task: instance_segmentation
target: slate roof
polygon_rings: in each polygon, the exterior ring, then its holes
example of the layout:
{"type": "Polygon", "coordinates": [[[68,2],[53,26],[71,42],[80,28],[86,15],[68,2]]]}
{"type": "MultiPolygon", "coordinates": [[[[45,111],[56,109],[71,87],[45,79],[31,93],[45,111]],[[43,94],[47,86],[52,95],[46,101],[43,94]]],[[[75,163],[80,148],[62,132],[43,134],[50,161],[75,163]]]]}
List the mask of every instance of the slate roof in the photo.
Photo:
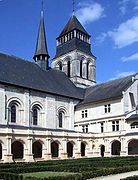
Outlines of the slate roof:
{"type": "Polygon", "coordinates": [[[36,90],[48,93],[53,94],[59,95],[71,98],[79,99],[83,99],[83,95],[79,89],[73,84],[63,72],[57,70],[51,69],[47,71],[42,70],[37,64],[27,61],[21,59],[16,57],[0,53],[0,83],[1,83],[18,86],[24,88],[36,90]]]}
{"type": "Polygon", "coordinates": [[[138,114],[133,114],[129,117],[125,119],[128,120],[136,120],[137,119],[138,121],[138,114]]]}
{"type": "Polygon", "coordinates": [[[75,39],[71,39],[73,40],[67,41],[67,42],[57,46],[56,50],[56,54],[54,58],[52,59],[54,59],[61,56],[74,50],[78,50],[87,54],[88,55],[93,56],[91,57],[97,58],[92,54],[91,49],[91,45],[87,43],[82,41],[82,40],[74,38],[75,39]]]}
{"type": "Polygon", "coordinates": [[[122,78],[107,82],[108,83],[97,84],[99,85],[92,86],[86,89],[85,94],[84,100],[77,105],[76,107],[78,107],[82,105],[93,103],[104,101],[105,101],[113,99],[122,97],[122,92],[126,90],[133,82],[132,81],[132,77],[135,75],[130,75],[132,76],[129,76],[122,78]]]}
{"type": "Polygon", "coordinates": [[[81,24],[75,15],[72,15],[72,16],[69,20],[67,24],[65,26],[63,30],[60,34],[58,38],[65,35],[66,34],[70,32],[75,29],[80,31],[89,36],[90,38],[90,36],[81,24]]]}
{"type": "Polygon", "coordinates": [[[45,27],[44,22],[43,11],[41,11],[41,15],[39,28],[37,40],[37,43],[34,57],[38,55],[47,55],[49,59],[49,57],[50,57],[48,53],[47,44],[46,40],[45,27]]]}

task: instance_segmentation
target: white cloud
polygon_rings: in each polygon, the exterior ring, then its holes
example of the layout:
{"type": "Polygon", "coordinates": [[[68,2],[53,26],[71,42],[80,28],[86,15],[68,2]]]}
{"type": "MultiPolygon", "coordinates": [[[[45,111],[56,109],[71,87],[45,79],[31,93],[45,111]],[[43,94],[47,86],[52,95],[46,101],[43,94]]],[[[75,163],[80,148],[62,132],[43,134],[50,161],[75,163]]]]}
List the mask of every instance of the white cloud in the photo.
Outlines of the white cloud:
{"type": "Polygon", "coordinates": [[[108,32],[109,37],[111,37],[112,38],[114,42],[116,47],[121,48],[132,44],[136,42],[138,42],[138,16],[134,16],[134,17],[121,24],[120,24],[118,28],[108,32]]]}
{"type": "Polygon", "coordinates": [[[76,15],[80,21],[83,25],[88,24],[101,18],[104,16],[104,8],[100,5],[102,4],[90,2],[85,2],[87,3],[80,3],[79,6],[80,8],[76,11],[76,15]]]}
{"type": "Polygon", "coordinates": [[[138,61],[138,53],[136,53],[130,56],[125,57],[125,56],[121,58],[122,62],[133,61],[138,61]]]}
{"type": "Polygon", "coordinates": [[[106,33],[102,33],[101,35],[96,38],[96,41],[98,44],[104,42],[105,38],[106,40],[107,34],[106,33]]]}
{"type": "Polygon", "coordinates": [[[128,10],[137,10],[138,8],[138,0],[120,0],[119,3],[119,8],[121,12],[123,15],[127,13],[128,12],[130,11],[128,10]]]}
{"type": "Polygon", "coordinates": [[[137,72],[131,71],[127,71],[123,72],[120,72],[118,73],[112,78],[109,80],[114,80],[120,78],[121,78],[131,75],[135,74],[137,72]]]}

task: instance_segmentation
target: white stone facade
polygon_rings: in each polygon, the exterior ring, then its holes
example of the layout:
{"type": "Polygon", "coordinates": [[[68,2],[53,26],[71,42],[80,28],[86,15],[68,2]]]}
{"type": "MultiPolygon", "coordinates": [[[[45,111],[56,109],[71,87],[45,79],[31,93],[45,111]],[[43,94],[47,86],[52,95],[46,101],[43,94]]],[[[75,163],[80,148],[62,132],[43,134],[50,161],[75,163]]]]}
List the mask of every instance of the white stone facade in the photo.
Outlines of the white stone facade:
{"type": "Polygon", "coordinates": [[[96,82],[96,60],[94,57],[82,52],[75,50],[61,56],[52,60],[52,65],[51,63],[52,68],[54,68],[58,70],[62,70],[70,79],[77,87],[82,87],[82,88],[94,85],[96,82]],[[70,62],[70,64],[67,63],[70,62]],[[70,66],[70,68],[67,67],[70,66]]]}

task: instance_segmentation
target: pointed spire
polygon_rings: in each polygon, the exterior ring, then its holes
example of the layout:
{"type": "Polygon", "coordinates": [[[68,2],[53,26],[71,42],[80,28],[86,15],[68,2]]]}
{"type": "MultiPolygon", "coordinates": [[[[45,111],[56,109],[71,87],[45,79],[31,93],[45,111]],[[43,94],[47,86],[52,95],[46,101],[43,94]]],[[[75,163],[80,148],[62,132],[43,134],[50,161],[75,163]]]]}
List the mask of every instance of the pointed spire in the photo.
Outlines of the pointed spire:
{"type": "Polygon", "coordinates": [[[75,0],[72,0],[72,9],[73,7],[72,12],[73,17],[75,14],[75,0]]]}
{"type": "MultiPolygon", "coordinates": [[[[49,57],[50,57],[48,53],[46,38],[45,30],[44,19],[43,3],[43,2],[42,0],[41,13],[40,22],[38,34],[36,48],[35,54],[33,58],[37,63],[38,59],[39,61],[42,60],[48,61],[49,57]]],[[[40,62],[39,63],[40,65],[40,62]]],[[[47,63],[48,65],[48,62],[47,63]]]]}

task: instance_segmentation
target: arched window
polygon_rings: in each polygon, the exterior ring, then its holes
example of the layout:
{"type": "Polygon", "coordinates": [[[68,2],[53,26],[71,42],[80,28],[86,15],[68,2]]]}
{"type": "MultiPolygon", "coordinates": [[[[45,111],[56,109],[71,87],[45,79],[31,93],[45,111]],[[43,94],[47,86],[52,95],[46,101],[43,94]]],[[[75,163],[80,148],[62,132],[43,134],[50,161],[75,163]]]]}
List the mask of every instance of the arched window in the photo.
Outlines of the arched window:
{"type": "Polygon", "coordinates": [[[70,77],[70,61],[68,61],[67,64],[67,76],[70,77]]]}
{"type": "Polygon", "coordinates": [[[63,63],[59,62],[59,70],[63,71],[62,70],[62,64],[63,63]]]}
{"type": "Polygon", "coordinates": [[[82,77],[82,59],[80,62],[80,77],[82,77]]]}
{"type": "Polygon", "coordinates": [[[14,104],[12,105],[11,106],[11,121],[12,123],[16,123],[16,105],[14,104]]]}
{"type": "Polygon", "coordinates": [[[33,125],[37,125],[38,123],[38,109],[39,108],[35,107],[34,106],[32,114],[33,118],[33,125]]]}
{"type": "Polygon", "coordinates": [[[131,124],[131,128],[138,128],[138,122],[134,122],[131,124]]]}
{"type": "Polygon", "coordinates": [[[63,126],[64,113],[63,111],[60,111],[58,116],[59,122],[59,128],[62,128],[63,126]]]}
{"type": "Polygon", "coordinates": [[[89,79],[89,61],[86,66],[86,78],[89,79]]]}

